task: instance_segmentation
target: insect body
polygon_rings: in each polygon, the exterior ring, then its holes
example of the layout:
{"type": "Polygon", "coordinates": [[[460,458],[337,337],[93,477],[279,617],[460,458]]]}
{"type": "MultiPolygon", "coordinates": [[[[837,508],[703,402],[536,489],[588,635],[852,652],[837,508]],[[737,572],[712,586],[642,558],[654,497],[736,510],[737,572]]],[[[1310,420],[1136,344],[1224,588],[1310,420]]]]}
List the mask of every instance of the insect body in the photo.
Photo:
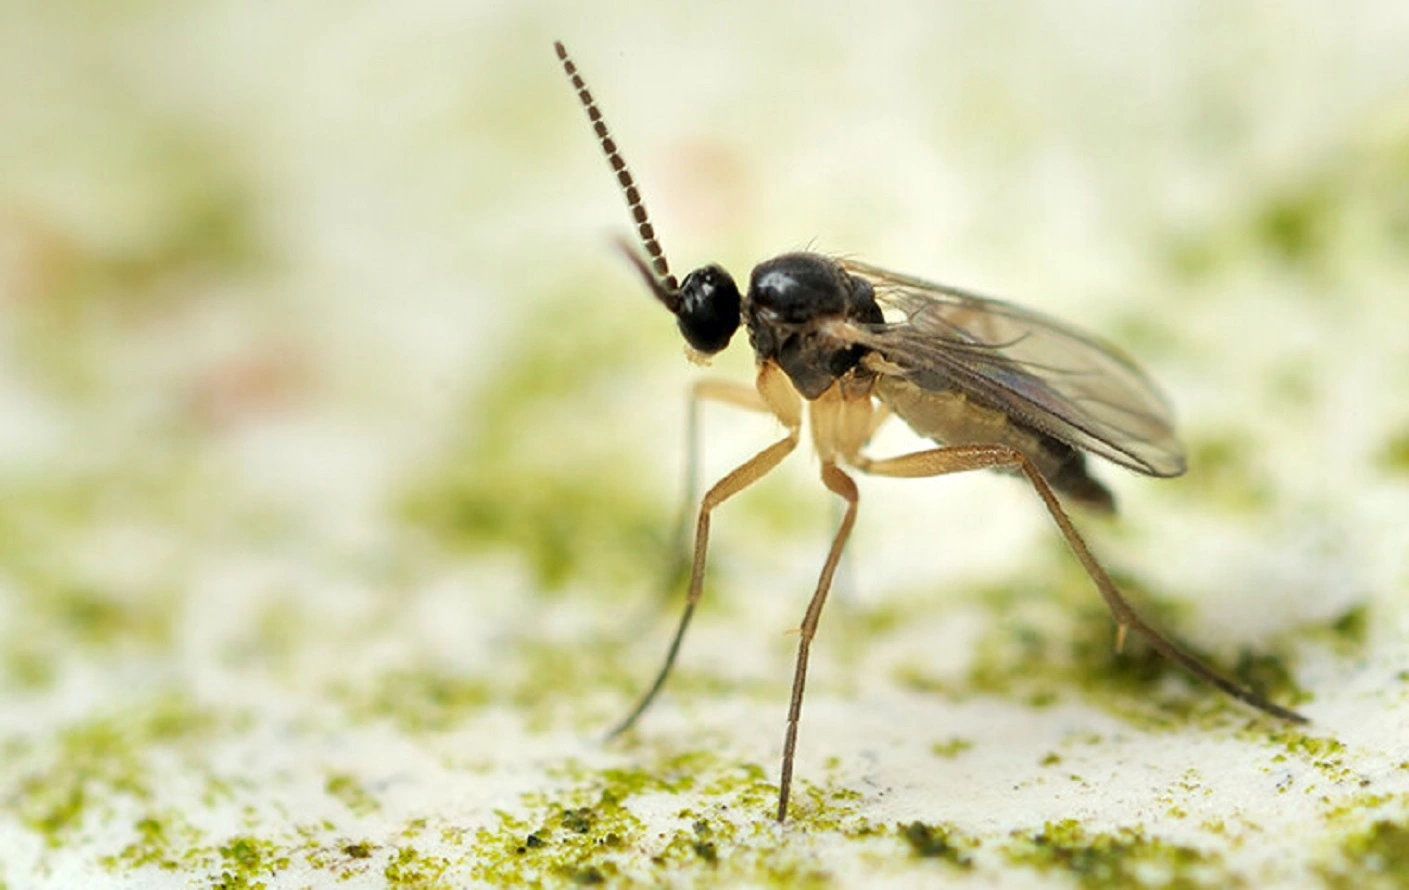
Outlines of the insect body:
{"type": "Polygon", "coordinates": [[[1304,723],[1304,718],[1263,698],[1212,669],[1142,620],[1095,559],[1057,497],[1109,514],[1115,507],[1109,491],[1087,473],[1085,452],[1150,476],[1178,476],[1186,467],[1166,403],[1144,373],[1112,348],[1059,322],[1012,304],[855,262],[812,253],[788,253],[758,264],[742,294],[731,275],[717,265],[703,266],[677,282],[660,248],[639,193],[594,101],[561,43],[554,45],[623,190],[649,262],[627,246],[625,252],[657,299],[676,316],[679,329],[695,357],[706,358],[724,349],[743,325],[758,362],[754,388],[714,383],[697,388],[696,395],[774,415],[786,429],[784,437],[743,463],[706,491],[697,517],[687,602],[663,666],[649,689],[612,735],[630,728],[662,689],[701,594],[711,517],[713,509],[771,471],[799,444],[805,404],[824,485],[847,504],[802,623],[784,747],[777,818],[785,819],[809,652],[835,570],[855,520],[859,496],[854,481],[841,467],[882,476],[922,477],[991,468],[1021,475],[1031,484],[1116,619],[1118,649],[1130,629],[1143,635],[1157,651],[1237,699],[1278,718],[1304,723]],[[890,413],[940,446],[884,460],[871,458],[863,449],[890,413]]]}

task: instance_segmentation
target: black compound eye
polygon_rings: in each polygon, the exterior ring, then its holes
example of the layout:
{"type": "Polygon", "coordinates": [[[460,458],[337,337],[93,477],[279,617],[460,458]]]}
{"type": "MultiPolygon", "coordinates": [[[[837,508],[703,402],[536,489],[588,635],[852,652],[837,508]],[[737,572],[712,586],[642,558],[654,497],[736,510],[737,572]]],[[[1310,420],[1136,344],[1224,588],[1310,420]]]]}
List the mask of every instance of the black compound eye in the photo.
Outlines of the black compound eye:
{"type": "Polygon", "coordinates": [[[717,265],[711,265],[695,270],[685,277],[679,290],[680,304],[676,311],[679,329],[691,347],[702,353],[709,354],[717,353],[726,347],[740,323],[741,297],[735,282],[727,272],[717,265]]]}

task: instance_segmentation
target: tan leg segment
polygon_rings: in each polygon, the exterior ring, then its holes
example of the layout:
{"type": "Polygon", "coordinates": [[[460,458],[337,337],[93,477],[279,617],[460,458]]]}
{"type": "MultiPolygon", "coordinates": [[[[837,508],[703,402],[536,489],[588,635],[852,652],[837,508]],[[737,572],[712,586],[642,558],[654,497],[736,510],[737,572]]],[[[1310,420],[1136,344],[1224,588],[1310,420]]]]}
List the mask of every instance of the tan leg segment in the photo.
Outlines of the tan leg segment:
{"type": "Polygon", "coordinates": [[[1198,677],[1246,704],[1279,718],[1298,723],[1308,722],[1303,716],[1273,703],[1216,671],[1146,623],[1123,596],[1092,554],[1045,479],[1027,457],[1010,447],[995,445],[966,445],[939,448],[883,460],[858,459],[857,468],[869,474],[897,477],[927,477],[988,468],[1017,468],[1026,476],[1042,499],[1069,546],[1096,586],[1118,624],[1118,634],[1121,639],[1128,627],[1143,635],[1157,651],[1198,677]]]}
{"type": "Polygon", "coordinates": [[[696,524],[695,544],[686,604],[665,660],[653,683],[633,710],[608,735],[609,739],[627,731],[648,707],[662,688],[678,654],[686,630],[701,596],[712,511],[725,501],[760,479],[777,466],[798,445],[800,430],[800,409],[796,395],[790,388],[782,388],[775,374],[782,374],[774,366],[766,366],[760,370],[758,381],[759,401],[788,427],[787,435],[734,469],[708,491],[702,500],[696,524]]]}
{"type": "Polygon", "coordinates": [[[846,510],[836,533],[813,595],[801,624],[782,763],[777,818],[780,823],[785,819],[790,791],[797,737],[811,643],[816,633],[822,609],[826,601],[839,560],[854,525],[858,506],[858,491],[853,480],[833,464],[824,462],[821,469],[822,480],[827,487],[846,501],[846,510]]]}
{"type": "Polygon", "coordinates": [[[683,498],[669,546],[669,563],[663,589],[669,591],[674,589],[686,566],[686,542],[693,508],[698,503],[700,436],[700,404],[706,401],[720,403],[744,410],[762,413],[772,413],[756,388],[734,381],[707,379],[695,382],[691,388],[688,403],[686,429],[686,458],[683,470],[683,498]]]}

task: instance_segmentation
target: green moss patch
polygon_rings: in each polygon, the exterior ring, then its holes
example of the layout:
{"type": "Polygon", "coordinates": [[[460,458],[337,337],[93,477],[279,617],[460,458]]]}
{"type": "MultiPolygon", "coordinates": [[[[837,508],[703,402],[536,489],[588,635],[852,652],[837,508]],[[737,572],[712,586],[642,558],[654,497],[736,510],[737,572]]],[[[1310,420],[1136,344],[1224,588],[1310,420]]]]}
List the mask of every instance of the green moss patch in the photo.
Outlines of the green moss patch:
{"type": "Polygon", "coordinates": [[[1255,443],[1233,433],[1195,437],[1189,443],[1188,461],[1190,470],[1188,479],[1173,489],[1172,493],[1203,505],[1215,506],[1231,513],[1248,514],[1268,509],[1274,498],[1274,484],[1262,462],[1258,458],[1255,443]]]}
{"type": "Polygon", "coordinates": [[[252,836],[236,836],[218,848],[218,870],[209,875],[211,890],[262,890],[268,886],[268,881],[290,867],[290,858],[287,851],[275,844],[252,836]]]}
{"type": "Polygon", "coordinates": [[[1380,469],[1388,473],[1399,476],[1409,475],[1409,428],[1392,434],[1383,444],[1376,455],[1376,462],[1380,469]]]}
{"type": "MultiPolygon", "coordinates": [[[[1185,725],[1193,718],[1220,720],[1236,707],[1224,694],[1199,681],[1159,654],[1138,633],[1128,633],[1123,650],[1117,652],[1115,623],[1083,573],[1066,571],[1061,587],[1077,596],[1057,592],[1051,602],[1036,601],[1008,614],[1006,620],[992,623],[979,642],[965,687],[972,692],[1005,695],[1041,707],[1078,692],[1083,699],[1132,722],[1151,728],[1185,725]]],[[[1275,700],[1295,702],[1301,698],[1281,657],[1268,653],[1244,653],[1229,675],[1275,700]]],[[[1176,610],[1129,577],[1117,575],[1114,580],[1136,607],[1156,624],[1168,624],[1156,617],[1176,610]]],[[[1200,659],[1216,666],[1216,660],[1181,641],[1200,659]]]]}
{"type": "Polygon", "coordinates": [[[101,864],[110,871],[125,872],[153,867],[163,871],[179,871],[190,865],[189,852],[199,844],[202,834],[181,814],[171,810],[150,812],[136,820],[132,826],[133,839],[114,854],[103,856],[100,860],[101,864]]]}
{"type": "Polygon", "coordinates": [[[960,737],[953,737],[947,740],[933,743],[930,749],[932,753],[941,758],[950,759],[958,757],[962,753],[971,749],[974,743],[970,740],[960,737]]]}
{"type": "Polygon", "coordinates": [[[211,714],[178,697],[168,697],[120,713],[73,724],[60,731],[52,742],[33,754],[35,761],[10,770],[0,795],[10,801],[22,824],[42,837],[48,847],[58,847],[78,833],[92,820],[111,818],[119,802],[146,804],[152,798],[154,781],[147,754],[154,749],[174,747],[207,738],[217,724],[211,714]]]}
{"type": "Polygon", "coordinates": [[[672,519],[634,468],[649,449],[679,446],[677,436],[668,443],[643,443],[625,434],[612,439],[613,416],[626,417],[617,391],[633,375],[643,374],[644,357],[640,349],[623,347],[633,330],[649,331],[641,315],[603,294],[597,312],[581,311],[597,298],[576,293],[570,298],[547,300],[519,332],[507,334],[502,341],[515,344],[491,378],[469,396],[459,427],[449,431],[442,454],[416,474],[402,498],[402,515],[413,526],[428,530],[443,544],[457,551],[512,549],[524,556],[539,585],[553,590],[573,577],[614,584],[641,577],[643,563],[664,559],[672,519]],[[571,325],[543,322],[561,317],[575,319],[571,325]]]}
{"type": "Polygon", "coordinates": [[[898,832],[918,858],[938,859],[964,870],[973,869],[972,850],[979,846],[979,841],[958,831],[951,826],[941,825],[931,825],[918,821],[897,825],[898,832]]]}
{"type": "Polygon", "coordinates": [[[1002,856],[1008,864],[1041,872],[1063,874],[1071,878],[1084,890],[1115,890],[1119,888],[1168,888],[1172,890],[1189,890],[1249,886],[1246,882],[1229,873],[1220,854],[1151,837],[1139,828],[1121,828],[1111,832],[1091,832],[1074,819],[1046,823],[1040,831],[1014,833],[1002,849],[1002,856]]]}
{"type": "Polygon", "coordinates": [[[342,802],[354,814],[364,816],[377,811],[381,807],[377,801],[355,777],[344,773],[334,773],[328,775],[325,782],[326,793],[342,802]]]}
{"type": "MultiPolygon", "coordinates": [[[[1235,212],[1167,237],[1165,253],[1169,270],[1182,281],[1200,283],[1254,264],[1318,282],[1338,271],[1337,262],[1350,255],[1360,258],[1366,252],[1403,255],[1409,243],[1409,190],[1405,183],[1409,133],[1401,126],[1372,140],[1346,140],[1305,169],[1266,183],[1235,212]]],[[[1336,288],[1316,287],[1303,291],[1311,295],[1332,295],[1336,288]]]]}
{"type": "Polygon", "coordinates": [[[1377,890],[1409,886],[1409,827],[1402,821],[1382,819],[1374,822],[1366,828],[1341,838],[1335,856],[1317,869],[1329,888],[1336,890],[1377,890]]]}
{"type": "Polygon", "coordinates": [[[831,886],[832,878],[807,851],[820,838],[880,838],[880,829],[855,814],[855,795],[845,789],[826,789],[798,780],[788,822],[781,828],[773,819],[777,790],[757,765],[733,763],[711,752],[697,751],[651,758],[649,763],[593,771],[572,765],[563,774],[570,784],[559,793],[527,795],[523,814],[500,813],[498,825],[477,833],[474,877],[499,885],[536,887],[565,885],[658,886],[663,882],[789,887],[831,886]],[[674,816],[659,816],[660,806],[674,807],[674,816]],[[643,813],[653,811],[649,829],[643,813]]]}

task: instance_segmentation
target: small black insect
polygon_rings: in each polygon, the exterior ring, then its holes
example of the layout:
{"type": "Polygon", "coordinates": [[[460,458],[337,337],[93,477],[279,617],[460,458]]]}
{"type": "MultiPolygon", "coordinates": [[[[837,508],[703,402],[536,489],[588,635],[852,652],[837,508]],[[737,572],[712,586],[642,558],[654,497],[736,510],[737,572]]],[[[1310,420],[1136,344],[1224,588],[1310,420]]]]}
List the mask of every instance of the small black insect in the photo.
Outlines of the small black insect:
{"type": "Polygon", "coordinates": [[[1110,346],[1055,320],[1008,303],[857,262],[810,253],[790,253],[762,262],[751,273],[745,294],[719,265],[702,266],[678,282],[670,270],[634,181],[575,65],[559,41],[555,50],[586,111],[622,190],[649,261],[623,247],[653,295],[673,314],[694,358],[702,360],[724,349],[742,324],[758,361],[754,387],[712,381],[696,388],[694,396],[771,414],[787,429],[784,437],[743,463],[706,492],[699,508],[686,605],[663,665],[650,688],[611,736],[631,728],[663,687],[701,594],[711,515],[715,508],[774,469],[799,443],[805,401],[824,485],[847,505],[801,625],[782,764],[777,819],[785,819],[810,647],[842,551],[855,521],[859,492],[843,465],[865,473],[896,477],[924,477],[992,468],[1022,475],[1031,484],[1116,619],[1118,650],[1130,629],[1140,633],[1161,654],[1240,701],[1278,718],[1302,724],[1306,718],[1267,700],[1209,667],[1141,619],[1100,566],[1056,496],[1101,513],[1114,512],[1113,496],[1086,470],[1085,451],[1152,477],[1182,475],[1186,462],[1165,401],[1144,373],[1110,346]],[[892,413],[940,447],[888,459],[872,459],[862,452],[882,422],[892,413]]]}

